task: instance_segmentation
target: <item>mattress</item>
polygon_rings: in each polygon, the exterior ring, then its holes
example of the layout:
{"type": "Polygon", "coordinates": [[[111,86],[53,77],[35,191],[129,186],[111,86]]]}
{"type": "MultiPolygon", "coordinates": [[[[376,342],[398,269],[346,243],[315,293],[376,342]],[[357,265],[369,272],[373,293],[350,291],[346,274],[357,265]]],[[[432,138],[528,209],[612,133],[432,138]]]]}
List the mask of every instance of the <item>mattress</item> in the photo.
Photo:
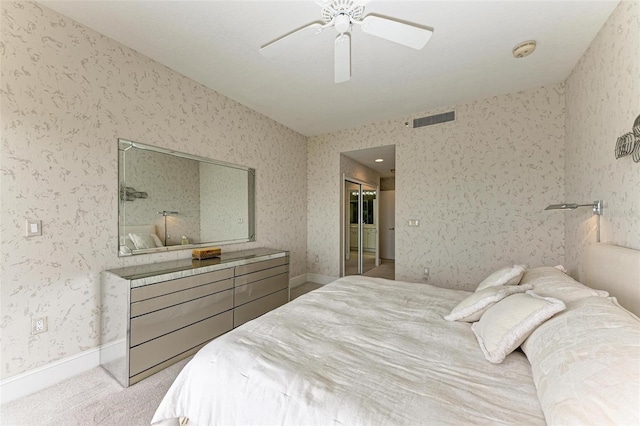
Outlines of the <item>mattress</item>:
{"type": "Polygon", "coordinates": [[[442,317],[470,293],[420,284],[355,276],[343,278],[305,295],[214,340],[198,352],[179,375],[156,411],[152,423],[188,416],[190,425],[229,424],[512,424],[544,424],[544,418],[536,393],[529,362],[519,350],[508,356],[502,364],[490,364],[484,357],[468,323],[445,321],[442,317]]]}

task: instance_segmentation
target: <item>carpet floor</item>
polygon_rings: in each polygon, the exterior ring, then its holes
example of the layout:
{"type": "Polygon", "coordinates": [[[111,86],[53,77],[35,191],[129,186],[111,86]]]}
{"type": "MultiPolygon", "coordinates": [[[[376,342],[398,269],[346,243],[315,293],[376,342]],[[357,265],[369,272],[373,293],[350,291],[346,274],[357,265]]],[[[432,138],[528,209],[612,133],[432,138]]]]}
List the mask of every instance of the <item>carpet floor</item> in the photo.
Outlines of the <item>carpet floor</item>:
{"type": "MultiPolygon", "coordinates": [[[[171,385],[191,356],[127,388],[121,387],[101,366],[85,372],[63,382],[18,400],[0,406],[0,426],[87,426],[91,425],[108,426],[136,426],[149,425],[155,411],[171,385]]],[[[305,283],[291,290],[292,299],[322,286],[314,283],[305,283]]],[[[169,426],[171,422],[162,425],[169,426]]]]}
{"type": "Polygon", "coordinates": [[[187,358],[146,379],[127,388],[123,388],[105,371],[100,366],[63,382],[18,400],[0,406],[0,424],[4,426],[34,426],[47,425],[64,426],[73,425],[128,426],[149,425],[155,411],[171,384],[190,358],[187,358]]]}

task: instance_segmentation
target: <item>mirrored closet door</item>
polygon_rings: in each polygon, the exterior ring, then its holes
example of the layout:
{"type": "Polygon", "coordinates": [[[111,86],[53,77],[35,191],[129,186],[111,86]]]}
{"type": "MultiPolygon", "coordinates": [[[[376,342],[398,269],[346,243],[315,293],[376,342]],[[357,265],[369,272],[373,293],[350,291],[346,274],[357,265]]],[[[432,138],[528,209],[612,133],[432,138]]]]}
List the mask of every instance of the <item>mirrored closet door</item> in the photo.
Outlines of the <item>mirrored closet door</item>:
{"type": "Polygon", "coordinates": [[[361,182],[345,179],[344,184],[344,191],[345,209],[344,238],[345,244],[344,275],[361,275],[378,266],[378,209],[377,200],[378,192],[377,188],[361,182]]]}

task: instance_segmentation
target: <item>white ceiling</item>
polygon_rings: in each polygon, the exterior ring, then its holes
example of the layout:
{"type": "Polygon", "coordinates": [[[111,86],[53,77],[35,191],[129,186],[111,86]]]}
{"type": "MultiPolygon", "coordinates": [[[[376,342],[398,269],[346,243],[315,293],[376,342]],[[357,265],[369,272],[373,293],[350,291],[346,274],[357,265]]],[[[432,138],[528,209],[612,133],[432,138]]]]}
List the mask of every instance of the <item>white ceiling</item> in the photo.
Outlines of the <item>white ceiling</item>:
{"type": "Polygon", "coordinates": [[[321,8],[312,1],[111,1],[76,0],[72,1],[40,1],[45,5],[90,27],[223,94],[307,136],[337,131],[362,124],[400,117],[412,118],[413,114],[466,101],[564,81],[617,4],[617,1],[369,1],[364,14],[374,13],[434,28],[433,37],[423,50],[417,51],[364,33],[356,26],[352,32],[352,79],[336,85],[333,80],[333,43],[336,33],[330,29],[275,59],[267,59],[258,52],[260,46],[321,17],[321,8]],[[515,60],[510,52],[517,43],[531,39],[538,41],[538,48],[531,57],[515,60]]]}
{"type": "Polygon", "coordinates": [[[342,152],[342,154],[378,172],[381,177],[393,177],[395,172],[395,145],[389,145],[383,146],[346,152],[342,152]],[[382,162],[376,162],[375,159],[382,159],[382,162]]]}

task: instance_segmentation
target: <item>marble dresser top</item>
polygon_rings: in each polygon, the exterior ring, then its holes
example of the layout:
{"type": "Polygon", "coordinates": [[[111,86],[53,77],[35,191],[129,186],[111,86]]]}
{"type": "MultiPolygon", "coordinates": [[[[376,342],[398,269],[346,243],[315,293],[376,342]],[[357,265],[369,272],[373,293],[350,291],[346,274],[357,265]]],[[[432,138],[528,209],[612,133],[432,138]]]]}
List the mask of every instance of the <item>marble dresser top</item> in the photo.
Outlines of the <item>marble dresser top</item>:
{"type": "Polygon", "coordinates": [[[149,264],[124,267],[104,271],[130,281],[130,287],[138,287],[159,282],[166,281],[243,265],[256,262],[287,256],[288,252],[280,250],[267,248],[254,249],[223,253],[218,257],[204,260],[186,259],[149,264]]]}

